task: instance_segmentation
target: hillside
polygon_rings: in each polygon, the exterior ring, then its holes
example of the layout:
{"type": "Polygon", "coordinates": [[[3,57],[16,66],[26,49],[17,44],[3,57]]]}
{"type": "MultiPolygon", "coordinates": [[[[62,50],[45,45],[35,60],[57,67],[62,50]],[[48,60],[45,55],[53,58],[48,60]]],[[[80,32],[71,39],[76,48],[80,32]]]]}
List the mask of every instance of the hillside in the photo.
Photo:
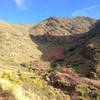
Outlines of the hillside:
{"type": "Polygon", "coordinates": [[[27,31],[28,30],[28,26],[24,26],[20,24],[15,25],[8,23],[4,22],[0,22],[0,41],[1,41],[0,45],[1,43],[0,48],[1,48],[0,51],[0,57],[1,61],[5,61],[5,65],[6,63],[15,62],[17,65],[17,62],[21,63],[20,62],[28,61],[32,60],[32,56],[33,58],[35,57],[35,61],[37,59],[39,59],[39,55],[41,55],[41,52],[37,49],[36,45],[37,46],[36,44],[31,41],[29,35],[27,31]],[[32,52],[33,49],[36,52],[34,53],[32,53],[32,52]],[[36,55],[34,54],[37,53],[36,56],[33,55],[36,55]]]}
{"type": "Polygon", "coordinates": [[[79,17],[81,16],[74,18],[63,18],[51,17],[47,19],[42,22],[39,22],[41,23],[35,25],[35,27],[33,24],[33,28],[31,25],[31,29],[30,27],[29,32],[34,34],[35,35],[42,35],[47,34],[59,36],[63,36],[77,34],[83,33],[89,31],[89,30],[91,27],[96,21],[97,20],[87,17],[79,17]]]}
{"type": "Polygon", "coordinates": [[[41,42],[44,43],[48,43],[46,42],[50,43],[50,45],[54,44],[55,45],[60,44],[66,42],[66,38],[67,40],[71,37],[70,36],[78,34],[82,34],[89,31],[92,27],[96,21],[97,20],[87,17],[81,17],[79,16],[75,18],[63,18],[51,17],[45,20],[44,21],[32,26],[31,24],[31,26],[28,31],[29,31],[29,33],[33,35],[33,37],[34,35],[37,41],[38,39],[41,44],[41,42]]]}
{"type": "Polygon", "coordinates": [[[100,57],[99,59],[100,55],[100,31],[99,27],[100,25],[100,21],[96,21],[98,22],[96,23],[94,28],[93,28],[88,32],[84,34],[84,35],[80,37],[80,39],[73,43],[69,46],[67,47],[70,47],[66,49],[65,52],[67,60],[68,65],[72,66],[78,73],[82,75],[82,73],[84,77],[84,75],[87,76],[92,77],[96,79],[100,78],[99,72],[100,68],[99,70],[100,59],[99,61],[100,57]],[[73,54],[73,57],[70,56],[73,54]],[[76,67],[78,68],[75,68],[76,67]]]}
{"type": "Polygon", "coordinates": [[[0,77],[0,100],[100,100],[100,27],[100,21],[87,17],[83,17],[79,16],[75,18],[63,18],[51,17],[39,23],[35,24],[28,25],[20,24],[13,24],[2,21],[0,21],[0,77]]]}

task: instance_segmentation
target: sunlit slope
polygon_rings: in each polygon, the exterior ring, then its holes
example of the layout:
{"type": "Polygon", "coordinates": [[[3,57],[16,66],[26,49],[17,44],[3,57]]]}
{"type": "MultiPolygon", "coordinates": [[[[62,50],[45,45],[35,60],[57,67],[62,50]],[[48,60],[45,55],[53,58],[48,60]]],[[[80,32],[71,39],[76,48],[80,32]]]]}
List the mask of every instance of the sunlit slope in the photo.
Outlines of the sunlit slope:
{"type": "MultiPolygon", "coordinates": [[[[0,62],[10,63],[8,62],[11,61],[18,63],[23,62],[24,62],[32,60],[39,60],[41,56],[42,53],[37,49],[37,45],[31,40],[27,31],[28,27],[29,26],[25,26],[20,24],[14,25],[6,22],[0,21],[0,62]]],[[[3,64],[1,63],[0,63],[1,66],[3,64]]]]}
{"type": "Polygon", "coordinates": [[[89,30],[91,27],[96,21],[97,20],[87,17],[81,17],[79,16],[75,18],[69,18],[67,17],[63,18],[51,17],[37,24],[30,27],[29,32],[35,35],[42,35],[47,34],[59,36],[64,36],[68,35],[66,36],[70,35],[83,33],[89,31],[89,30]]]}

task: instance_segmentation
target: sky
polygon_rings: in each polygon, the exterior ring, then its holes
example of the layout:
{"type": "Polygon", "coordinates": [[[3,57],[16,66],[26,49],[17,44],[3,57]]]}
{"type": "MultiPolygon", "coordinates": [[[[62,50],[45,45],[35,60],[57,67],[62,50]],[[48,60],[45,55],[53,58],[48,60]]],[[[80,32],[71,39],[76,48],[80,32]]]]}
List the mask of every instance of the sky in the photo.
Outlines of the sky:
{"type": "Polygon", "coordinates": [[[0,20],[3,20],[9,22],[13,24],[21,23],[28,24],[35,24],[40,22],[47,18],[52,16],[63,17],[69,17],[84,16],[91,17],[97,19],[99,19],[100,17],[100,0],[0,0],[0,20]]]}

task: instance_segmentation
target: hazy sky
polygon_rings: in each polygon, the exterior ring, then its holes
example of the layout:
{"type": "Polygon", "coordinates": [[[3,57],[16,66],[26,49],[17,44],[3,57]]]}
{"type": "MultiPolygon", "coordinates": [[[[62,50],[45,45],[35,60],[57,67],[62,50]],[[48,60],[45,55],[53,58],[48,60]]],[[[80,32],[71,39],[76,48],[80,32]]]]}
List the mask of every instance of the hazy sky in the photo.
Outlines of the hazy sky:
{"type": "Polygon", "coordinates": [[[100,17],[100,0],[0,0],[0,20],[4,20],[15,24],[17,23],[34,24],[40,22],[45,19],[51,16],[64,17],[68,17],[83,16],[87,16],[99,19],[100,17]]]}

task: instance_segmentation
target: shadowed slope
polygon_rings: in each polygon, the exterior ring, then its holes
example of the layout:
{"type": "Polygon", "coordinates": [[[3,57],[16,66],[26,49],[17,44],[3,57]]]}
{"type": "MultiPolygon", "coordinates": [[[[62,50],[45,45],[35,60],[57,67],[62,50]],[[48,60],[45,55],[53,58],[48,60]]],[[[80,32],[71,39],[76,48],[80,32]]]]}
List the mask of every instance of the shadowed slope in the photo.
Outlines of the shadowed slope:
{"type": "MultiPolygon", "coordinates": [[[[92,28],[89,32],[82,34],[75,35],[69,36],[59,36],[47,34],[34,36],[35,35],[30,35],[31,40],[38,44],[39,51],[40,49],[43,53],[43,56],[42,54],[41,59],[48,60],[52,62],[50,63],[55,62],[59,60],[62,60],[62,64],[63,64],[68,67],[70,66],[71,67],[78,73],[83,76],[87,76],[89,75],[91,77],[90,73],[93,72],[95,72],[95,66],[99,64],[96,63],[95,64],[96,59],[95,57],[97,54],[98,52],[98,58],[99,56],[99,52],[95,51],[97,50],[95,49],[100,50],[100,48],[98,47],[100,47],[99,43],[100,37],[99,21],[96,22],[98,23],[96,23],[94,28],[92,28]],[[47,45],[46,49],[41,49],[41,46],[39,44],[43,43],[41,44],[45,44],[44,45],[48,43],[50,45],[47,45]],[[91,47],[92,43],[94,46],[95,47],[91,47]],[[55,47],[51,47],[53,46],[53,43],[55,47]],[[58,46],[54,44],[59,44],[58,46]]],[[[98,73],[97,76],[98,78],[98,73]]],[[[99,63],[99,61],[97,62],[99,63]]]]}

